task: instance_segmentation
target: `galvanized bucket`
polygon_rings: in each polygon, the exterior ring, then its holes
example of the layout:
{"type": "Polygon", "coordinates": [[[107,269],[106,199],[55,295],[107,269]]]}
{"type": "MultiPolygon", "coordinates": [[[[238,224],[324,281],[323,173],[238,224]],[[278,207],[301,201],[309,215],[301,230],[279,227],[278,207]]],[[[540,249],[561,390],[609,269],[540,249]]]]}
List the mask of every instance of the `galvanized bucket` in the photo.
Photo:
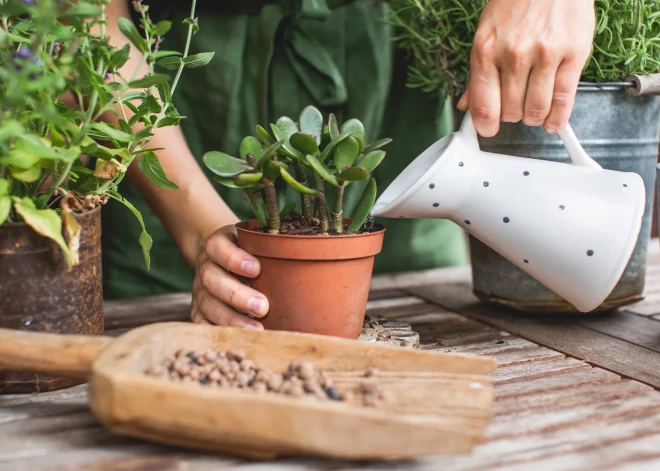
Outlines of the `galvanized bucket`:
{"type": "MultiPolygon", "coordinates": [[[[593,312],[606,310],[634,302],[643,297],[648,243],[650,236],[655,179],[655,168],[658,156],[660,113],[660,96],[633,96],[626,94],[623,84],[580,84],[570,122],[572,127],[587,153],[604,168],[637,173],[643,178],[646,189],[646,207],[641,231],[634,252],[624,273],[617,286],[603,304],[593,312]]],[[[505,305],[528,312],[553,312],[578,313],[574,307],[476,239],[470,237],[470,245],[474,292],[481,300],[505,305]]],[[[546,134],[544,127],[528,127],[521,123],[503,123],[499,132],[494,138],[479,138],[482,150],[517,156],[568,162],[568,157],[559,137],[546,134]]]]}

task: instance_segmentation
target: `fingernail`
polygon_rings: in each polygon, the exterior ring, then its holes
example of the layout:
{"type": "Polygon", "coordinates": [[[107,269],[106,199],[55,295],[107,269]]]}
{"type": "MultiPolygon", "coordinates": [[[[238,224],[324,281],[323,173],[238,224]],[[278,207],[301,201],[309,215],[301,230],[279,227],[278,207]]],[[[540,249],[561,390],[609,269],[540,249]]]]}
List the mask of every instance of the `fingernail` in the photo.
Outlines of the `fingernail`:
{"type": "Polygon", "coordinates": [[[262,330],[262,326],[259,324],[247,323],[243,325],[243,328],[253,330],[262,330]]]}
{"type": "Polygon", "coordinates": [[[241,265],[241,269],[244,274],[251,276],[257,276],[259,273],[260,269],[259,264],[257,261],[251,260],[244,260],[241,265]]]}
{"type": "Polygon", "coordinates": [[[550,128],[546,128],[547,133],[553,135],[551,134],[556,134],[557,132],[557,130],[550,128]]]}
{"type": "Polygon", "coordinates": [[[254,297],[249,299],[248,304],[248,308],[250,312],[258,316],[266,315],[267,311],[267,306],[265,301],[260,298],[254,297]]]}

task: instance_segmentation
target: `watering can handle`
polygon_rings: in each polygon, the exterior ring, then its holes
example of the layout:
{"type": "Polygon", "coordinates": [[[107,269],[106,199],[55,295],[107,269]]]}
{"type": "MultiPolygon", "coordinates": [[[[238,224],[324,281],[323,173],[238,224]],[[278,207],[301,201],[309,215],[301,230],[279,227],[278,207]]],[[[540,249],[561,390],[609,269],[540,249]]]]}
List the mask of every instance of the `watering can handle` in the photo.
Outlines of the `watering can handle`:
{"type": "MultiPolygon", "coordinates": [[[[569,155],[572,164],[580,166],[598,169],[603,168],[588,155],[579,142],[571,127],[568,125],[558,133],[569,155]]],[[[465,137],[466,141],[471,143],[479,147],[477,132],[474,127],[470,112],[467,112],[460,127],[460,133],[465,137]]]]}

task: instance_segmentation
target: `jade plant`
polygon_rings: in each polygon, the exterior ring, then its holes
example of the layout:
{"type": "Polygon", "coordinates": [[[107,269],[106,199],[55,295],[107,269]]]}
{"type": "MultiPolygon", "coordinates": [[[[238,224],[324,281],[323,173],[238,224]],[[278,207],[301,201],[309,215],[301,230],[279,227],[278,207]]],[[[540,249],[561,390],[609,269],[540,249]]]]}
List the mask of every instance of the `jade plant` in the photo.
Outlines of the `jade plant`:
{"type": "MultiPolygon", "coordinates": [[[[387,21],[397,28],[396,42],[410,53],[412,60],[409,68],[408,85],[432,93],[442,92],[448,95],[459,94],[467,82],[470,63],[470,51],[481,13],[489,0],[391,0],[392,9],[387,21]]],[[[591,55],[582,73],[582,80],[586,82],[618,82],[633,74],[642,75],[660,72],[660,0],[595,0],[596,25],[591,55]]]]}
{"type": "Polygon", "coordinates": [[[140,0],[131,2],[139,17],[139,28],[127,18],[118,19],[118,28],[131,43],[116,49],[109,44],[105,9],[110,0],[0,0],[0,224],[24,222],[41,235],[56,242],[63,252],[69,266],[77,264],[81,229],[74,216],[112,199],[126,206],[138,219],[143,229],[139,238],[148,269],[151,240],[138,210],[117,192],[129,166],[135,162],[146,177],[162,188],[176,189],[177,185],[166,176],[155,151],[148,145],[156,128],[175,125],[182,119],[171,100],[183,68],[203,66],[211,60],[213,53],[189,54],[190,38],[198,29],[193,0],[189,17],[184,21],[190,28],[183,53],[159,49],[162,38],[172,26],[170,21],[153,22],[148,15],[148,6],[140,0]],[[133,49],[139,51],[148,70],[145,75],[139,69],[126,71],[124,67],[133,49]],[[169,74],[156,72],[157,65],[173,71],[174,81],[169,74]],[[99,119],[109,114],[115,118],[104,122],[99,119]]]}
{"type": "Polygon", "coordinates": [[[307,106],[301,113],[297,122],[288,117],[280,117],[275,124],[270,124],[270,132],[261,126],[256,125],[256,136],[246,136],[240,144],[239,158],[217,151],[207,152],[203,157],[204,163],[215,175],[215,180],[228,187],[242,189],[261,227],[272,233],[280,233],[282,219],[298,206],[295,202],[282,206],[283,192],[278,193],[276,183],[280,178],[300,194],[300,215],[311,221],[317,221],[320,234],[335,234],[354,233],[363,230],[376,198],[377,186],[371,172],[384,160],[385,152],[380,149],[392,140],[384,139],[365,144],[365,128],[358,119],[349,119],[340,126],[333,114],[329,115],[326,123],[320,111],[312,106],[307,106]],[[347,227],[344,223],[344,208],[343,199],[346,188],[353,182],[369,180],[347,227]]]}

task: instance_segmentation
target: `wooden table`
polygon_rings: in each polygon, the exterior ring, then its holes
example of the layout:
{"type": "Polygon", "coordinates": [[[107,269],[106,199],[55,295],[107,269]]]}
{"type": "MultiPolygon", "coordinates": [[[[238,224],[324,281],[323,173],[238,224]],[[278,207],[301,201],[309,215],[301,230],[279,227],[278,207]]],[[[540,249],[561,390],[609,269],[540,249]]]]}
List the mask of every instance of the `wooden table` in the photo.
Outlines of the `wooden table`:
{"type": "MultiPolygon", "coordinates": [[[[472,455],[430,458],[416,463],[390,464],[361,464],[301,459],[291,459],[262,463],[250,463],[229,457],[205,455],[112,436],[104,430],[87,410],[85,385],[42,395],[0,397],[0,470],[121,470],[125,471],[178,470],[199,471],[233,469],[245,471],[381,469],[450,471],[455,470],[592,470],[610,469],[643,471],[660,469],[660,393],[653,388],[660,388],[660,253],[658,240],[652,240],[646,300],[609,314],[569,316],[525,315],[479,304],[471,292],[468,267],[374,278],[368,312],[408,321],[420,333],[422,349],[493,356],[500,364],[495,376],[497,401],[487,439],[472,455]]],[[[112,336],[145,323],[186,319],[191,296],[180,294],[106,304],[106,332],[112,336]]]]}

